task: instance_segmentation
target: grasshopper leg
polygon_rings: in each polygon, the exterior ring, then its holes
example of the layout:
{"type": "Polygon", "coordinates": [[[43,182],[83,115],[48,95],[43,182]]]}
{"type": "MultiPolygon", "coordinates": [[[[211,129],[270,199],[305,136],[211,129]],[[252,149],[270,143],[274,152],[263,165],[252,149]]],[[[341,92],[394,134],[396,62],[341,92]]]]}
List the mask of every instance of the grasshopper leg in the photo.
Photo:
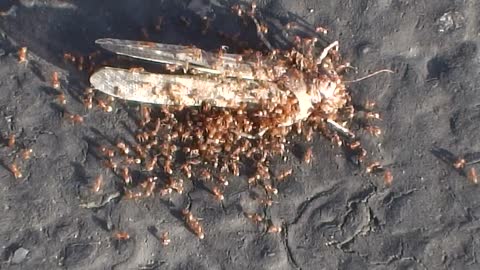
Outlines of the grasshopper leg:
{"type": "Polygon", "coordinates": [[[260,24],[257,19],[253,16],[251,17],[256,26],[257,31],[257,35],[263,43],[269,50],[270,51],[274,51],[274,49],[270,42],[267,40],[263,32],[262,31],[260,24]]]}

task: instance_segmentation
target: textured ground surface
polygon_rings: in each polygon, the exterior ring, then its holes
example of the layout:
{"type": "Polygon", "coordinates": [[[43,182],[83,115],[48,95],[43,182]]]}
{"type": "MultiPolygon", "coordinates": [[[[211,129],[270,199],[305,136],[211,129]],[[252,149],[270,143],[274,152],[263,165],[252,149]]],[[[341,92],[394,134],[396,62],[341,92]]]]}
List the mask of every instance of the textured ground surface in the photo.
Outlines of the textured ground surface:
{"type": "MultiPolygon", "coordinates": [[[[396,74],[380,75],[349,86],[358,103],[375,99],[382,115],[384,135],[377,139],[366,139],[367,149],[394,173],[394,184],[386,189],[381,177],[368,176],[346,160],[342,152],[320,137],[314,138],[315,159],[310,167],[293,158],[290,165],[295,169],[290,182],[280,187],[280,196],[270,212],[274,220],[285,224],[285,234],[264,234],[241,214],[248,197],[240,182],[236,191],[227,195],[223,208],[202,189],[191,193],[194,213],[203,218],[207,238],[199,242],[173,213],[182,207],[182,198],[174,198],[171,202],[157,198],[139,201],[113,201],[97,211],[78,206],[88,198],[88,185],[101,169],[97,158],[91,154],[92,147],[106,138],[114,139],[126,136],[132,120],[121,105],[113,115],[97,110],[85,111],[80,102],[72,97],[83,91],[87,82],[86,76],[63,62],[63,51],[86,53],[94,51],[94,40],[101,37],[141,39],[141,27],[150,27],[157,16],[164,16],[163,30],[151,35],[150,39],[166,43],[193,44],[206,49],[217,48],[224,42],[214,33],[242,31],[247,39],[255,36],[252,28],[244,29],[225,8],[232,3],[203,4],[199,1],[78,0],[62,1],[19,0],[2,1],[0,27],[4,34],[0,39],[0,129],[3,137],[11,133],[17,134],[18,144],[33,148],[34,157],[23,165],[24,178],[16,181],[4,165],[0,167],[0,269],[386,269],[479,269],[480,231],[480,189],[439,158],[443,152],[431,150],[438,148],[458,154],[480,151],[480,109],[479,4],[473,0],[383,0],[379,1],[353,0],[258,1],[265,18],[272,24],[269,38],[278,46],[282,40],[280,22],[295,21],[311,25],[321,25],[330,29],[329,39],[340,41],[342,53],[359,71],[350,77],[360,77],[378,69],[389,68],[396,74]],[[85,124],[74,126],[63,120],[52,95],[50,73],[60,71],[62,87],[68,94],[70,110],[85,116],[85,124]],[[442,33],[439,18],[448,11],[458,11],[465,19],[442,33]],[[198,15],[216,16],[210,32],[202,36],[198,15]],[[27,46],[30,51],[28,64],[19,64],[16,55],[18,46],[27,46]],[[169,230],[172,245],[163,248],[154,233],[169,230]],[[112,241],[114,230],[128,231],[132,239],[122,242],[112,241]],[[189,27],[179,21],[180,15],[192,21],[189,27]]],[[[12,160],[11,151],[3,145],[0,149],[0,161],[6,166],[12,160]]],[[[113,186],[106,186],[105,192],[115,191],[113,186]]]]}

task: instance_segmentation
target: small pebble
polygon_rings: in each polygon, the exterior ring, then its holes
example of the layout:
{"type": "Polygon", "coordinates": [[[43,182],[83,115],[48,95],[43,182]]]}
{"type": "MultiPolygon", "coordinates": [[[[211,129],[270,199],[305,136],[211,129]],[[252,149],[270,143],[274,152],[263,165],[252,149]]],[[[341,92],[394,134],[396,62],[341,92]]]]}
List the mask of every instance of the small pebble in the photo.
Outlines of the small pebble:
{"type": "Polygon", "coordinates": [[[11,260],[11,263],[14,264],[18,264],[25,260],[26,258],[26,257],[30,251],[22,247],[20,247],[15,251],[11,260]]]}

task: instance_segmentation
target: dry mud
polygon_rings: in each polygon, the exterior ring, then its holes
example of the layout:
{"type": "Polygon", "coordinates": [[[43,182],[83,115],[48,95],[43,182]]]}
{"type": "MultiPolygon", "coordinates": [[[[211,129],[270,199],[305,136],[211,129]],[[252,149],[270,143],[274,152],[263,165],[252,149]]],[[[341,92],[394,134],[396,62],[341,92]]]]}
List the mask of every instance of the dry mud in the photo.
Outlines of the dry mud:
{"type": "MultiPolygon", "coordinates": [[[[94,40],[103,37],[142,39],[141,30],[161,15],[164,19],[162,31],[150,35],[151,40],[179,44],[192,44],[205,49],[217,48],[226,42],[214,32],[239,33],[254,47],[258,45],[253,28],[242,26],[227,8],[234,3],[226,1],[181,1],[95,0],[61,1],[18,0],[2,1],[0,23],[0,129],[2,136],[15,132],[18,144],[33,148],[34,157],[23,165],[24,179],[16,180],[6,167],[12,156],[8,147],[0,146],[0,255],[0,269],[479,269],[480,189],[443,160],[445,156],[473,153],[480,150],[479,45],[479,5],[477,1],[418,0],[258,1],[262,19],[270,24],[269,39],[277,46],[287,46],[281,24],[293,20],[304,26],[321,25],[331,30],[326,39],[339,40],[342,54],[359,70],[348,79],[358,78],[379,69],[390,68],[395,74],[382,74],[349,86],[357,104],[374,99],[382,116],[383,135],[379,139],[363,136],[370,154],[393,171],[394,181],[392,187],[385,187],[382,177],[367,175],[348,160],[341,149],[331,147],[329,142],[318,136],[313,140],[314,163],[309,167],[293,157],[289,163],[295,170],[289,182],[279,187],[280,193],[269,214],[276,222],[284,224],[284,233],[266,234],[243,216],[242,210],[248,203],[248,191],[238,178],[222,206],[202,189],[189,193],[194,213],[202,218],[207,239],[199,240],[185,228],[184,223],[176,214],[185,202],[181,196],[166,200],[157,197],[139,201],[114,200],[98,210],[81,208],[88,184],[102,169],[92,149],[97,144],[127,136],[133,122],[126,107],[119,105],[115,113],[108,114],[99,110],[85,111],[77,97],[87,85],[87,76],[62,60],[64,52],[88,53],[95,50],[94,40]],[[85,124],[73,125],[63,120],[52,94],[50,73],[58,71],[72,111],[85,115],[85,124]],[[16,55],[18,46],[28,46],[29,64],[19,64],[16,55]],[[202,35],[199,16],[214,16],[210,32],[202,35]],[[461,16],[453,26],[445,26],[440,19],[446,12],[461,16]],[[155,235],[169,230],[172,243],[164,248],[155,235]],[[115,230],[129,231],[131,238],[127,241],[111,240],[115,230]],[[190,27],[180,22],[181,15],[190,20],[190,27]]],[[[106,186],[106,192],[115,192],[115,186],[106,186]]]]}

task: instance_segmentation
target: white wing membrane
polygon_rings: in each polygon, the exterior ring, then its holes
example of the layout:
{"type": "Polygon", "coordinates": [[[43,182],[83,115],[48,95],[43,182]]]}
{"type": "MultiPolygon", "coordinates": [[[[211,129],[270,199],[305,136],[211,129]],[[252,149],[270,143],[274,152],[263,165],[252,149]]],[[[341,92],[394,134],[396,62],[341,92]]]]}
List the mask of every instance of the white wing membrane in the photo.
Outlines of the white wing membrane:
{"type": "Polygon", "coordinates": [[[146,42],[123,40],[105,38],[96,40],[96,43],[105,49],[121,55],[149,61],[182,66],[187,66],[202,72],[221,75],[230,77],[253,80],[271,81],[281,76],[286,72],[286,68],[278,66],[266,65],[259,65],[253,62],[243,61],[241,56],[236,54],[224,54],[220,55],[216,53],[207,52],[198,48],[185,46],[146,42]],[[269,66],[269,69],[264,67],[269,66]]]}
{"type": "Polygon", "coordinates": [[[193,65],[205,67],[211,67],[214,60],[213,53],[208,53],[200,49],[184,46],[147,42],[124,40],[106,38],[96,40],[96,44],[107,50],[114,52],[118,54],[140,59],[156,62],[174,64],[183,64],[187,62],[193,65]]]}

